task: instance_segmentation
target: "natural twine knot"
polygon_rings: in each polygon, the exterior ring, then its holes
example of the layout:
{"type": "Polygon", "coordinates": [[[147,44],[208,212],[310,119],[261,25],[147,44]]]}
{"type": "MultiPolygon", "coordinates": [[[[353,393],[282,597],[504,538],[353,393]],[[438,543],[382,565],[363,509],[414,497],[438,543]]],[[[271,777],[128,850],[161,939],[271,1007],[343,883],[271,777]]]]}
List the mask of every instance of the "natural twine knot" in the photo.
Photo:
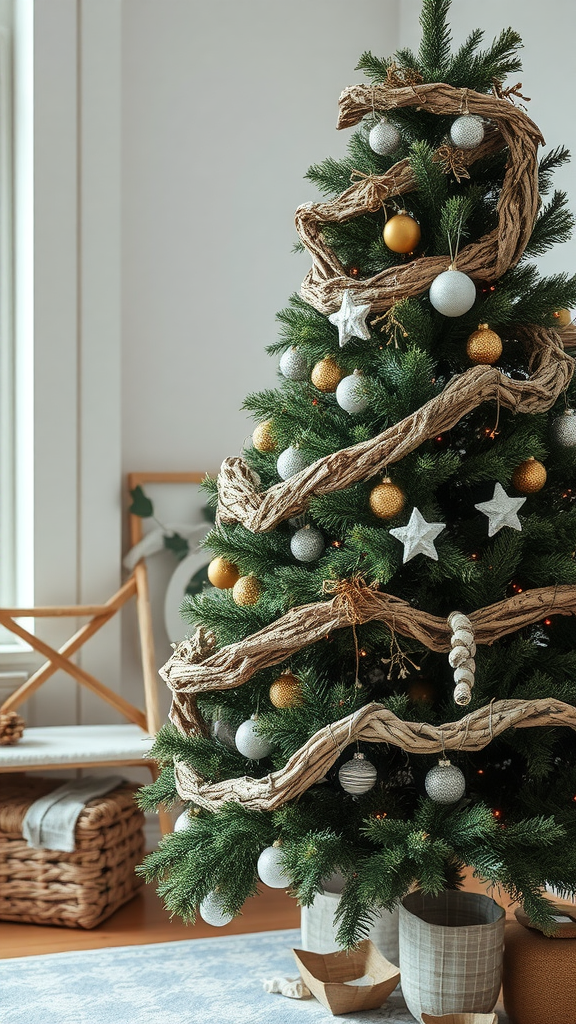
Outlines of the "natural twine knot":
{"type": "Polygon", "coordinates": [[[354,169],[351,173],[350,179],[352,183],[361,184],[363,187],[358,191],[362,193],[360,200],[370,206],[384,203],[390,192],[390,187],[382,181],[382,177],[372,173],[368,174],[362,172],[358,170],[354,169]]]}
{"type": "Polygon", "coordinates": [[[422,84],[424,80],[421,73],[412,68],[401,68],[393,61],[387,68],[386,80],[384,84],[389,87],[394,88],[414,87],[416,85],[422,84]]]}
{"type": "Polygon", "coordinates": [[[459,184],[462,178],[470,179],[470,174],[465,162],[465,155],[464,150],[445,144],[437,149],[432,158],[433,162],[441,164],[443,170],[445,174],[452,173],[459,184]]]}
{"type": "Polygon", "coordinates": [[[345,579],[327,580],[323,581],[323,593],[334,596],[334,605],[337,610],[342,610],[350,622],[354,626],[361,623],[363,619],[363,612],[365,608],[367,595],[371,592],[378,590],[379,585],[377,580],[368,585],[360,573],[345,579]]]}

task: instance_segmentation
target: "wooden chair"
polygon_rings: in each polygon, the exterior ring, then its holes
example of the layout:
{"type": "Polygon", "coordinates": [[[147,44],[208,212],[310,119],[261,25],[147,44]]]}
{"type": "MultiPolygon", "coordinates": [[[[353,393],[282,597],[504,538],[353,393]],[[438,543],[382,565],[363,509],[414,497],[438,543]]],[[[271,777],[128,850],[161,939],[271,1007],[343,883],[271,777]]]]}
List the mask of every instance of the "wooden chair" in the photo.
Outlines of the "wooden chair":
{"type": "MultiPolygon", "coordinates": [[[[32,608],[0,608],[0,624],[24,641],[46,658],[46,662],[9,696],[0,707],[1,712],[14,711],[33,695],[56,671],[62,670],[118,711],[128,721],[119,725],[90,725],[38,727],[26,728],[22,739],[13,746],[0,746],[0,772],[11,772],[113,766],[145,766],[157,778],[157,764],[147,756],[161,723],[158,699],[158,690],[146,565],[142,559],[135,567],[128,579],[105,604],[36,607],[32,608]],[[145,710],[141,710],[71,660],[83,645],[132,599],[136,602],[141,651],[145,710]],[[48,617],[88,618],[86,622],[57,650],[23,627],[17,620],[29,618],[36,619],[48,617]]],[[[141,536],[141,521],[131,515],[130,538],[133,545],[141,536]]],[[[162,832],[172,831],[171,817],[164,810],[159,815],[162,832]]],[[[136,485],[129,476],[130,489],[136,485]]]]}

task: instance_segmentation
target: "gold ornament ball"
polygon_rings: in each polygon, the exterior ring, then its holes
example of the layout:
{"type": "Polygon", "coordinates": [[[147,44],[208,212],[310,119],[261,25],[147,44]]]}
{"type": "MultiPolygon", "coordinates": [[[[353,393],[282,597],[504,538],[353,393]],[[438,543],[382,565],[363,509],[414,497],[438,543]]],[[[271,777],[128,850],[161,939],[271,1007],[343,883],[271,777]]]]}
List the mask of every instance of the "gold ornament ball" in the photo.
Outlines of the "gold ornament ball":
{"type": "Polygon", "coordinates": [[[233,587],[240,578],[240,573],[237,567],[232,563],[221,556],[217,556],[210,562],[207,572],[209,581],[215,587],[219,589],[228,589],[233,587]]]}
{"type": "Polygon", "coordinates": [[[371,491],[369,501],[372,512],[381,519],[392,519],[402,511],[405,501],[405,497],[401,489],[393,483],[390,478],[386,478],[371,491]]]}
{"type": "Polygon", "coordinates": [[[234,585],[232,593],[234,602],[239,606],[250,606],[254,605],[258,602],[261,592],[261,585],[257,578],[253,576],[241,576],[234,585]]]}
{"type": "Polygon", "coordinates": [[[572,322],[573,317],[571,311],[567,309],[559,309],[554,312],[554,317],[556,321],[556,325],[561,329],[568,327],[572,322]]]}
{"type": "Polygon", "coordinates": [[[272,452],[276,448],[276,443],[272,433],[272,420],[268,420],[257,425],[253,433],[252,438],[254,448],[263,453],[272,452]]]}
{"type": "Polygon", "coordinates": [[[270,687],[269,694],[271,702],[276,708],[281,709],[293,708],[302,704],[302,694],[301,685],[299,679],[290,672],[285,672],[274,681],[270,687]]]}
{"type": "Polygon", "coordinates": [[[411,253],[419,243],[421,238],[421,229],[417,222],[408,213],[399,213],[388,220],[383,230],[383,241],[391,251],[401,254],[411,253]]]}
{"type": "Polygon", "coordinates": [[[500,358],[503,348],[501,339],[498,334],[489,328],[488,324],[480,324],[477,329],[468,337],[466,350],[468,356],[472,363],[479,364],[493,364],[500,358]]]}
{"type": "Polygon", "coordinates": [[[315,364],[311,376],[312,383],[321,391],[327,393],[332,393],[336,391],[337,387],[344,375],[344,373],[332,357],[328,356],[315,364]]]}
{"type": "Polygon", "coordinates": [[[544,465],[533,457],[531,457],[520,464],[515,470],[512,476],[512,483],[516,490],[524,494],[529,494],[538,492],[544,487],[547,477],[547,473],[544,465]]]}

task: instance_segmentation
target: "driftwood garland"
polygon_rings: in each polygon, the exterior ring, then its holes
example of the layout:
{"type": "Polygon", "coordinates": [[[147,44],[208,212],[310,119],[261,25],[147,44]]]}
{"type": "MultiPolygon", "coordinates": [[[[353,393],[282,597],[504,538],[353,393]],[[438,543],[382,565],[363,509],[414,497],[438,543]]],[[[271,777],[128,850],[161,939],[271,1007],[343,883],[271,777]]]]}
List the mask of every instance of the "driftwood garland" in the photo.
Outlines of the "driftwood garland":
{"type": "MultiPolygon", "coordinates": [[[[355,125],[370,112],[415,107],[440,115],[477,114],[497,125],[497,131],[490,133],[484,144],[467,157],[465,166],[505,145],[510,153],[498,205],[498,225],[493,231],[462,249],[458,258],[458,268],[473,277],[493,281],[518,262],[530,236],[539,207],[537,146],[544,141],[538,128],[527,115],[506,99],[440,84],[422,84],[396,89],[387,86],[352,86],[341,94],[338,129],[355,125]]],[[[400,298],[418,296],[427,290],[436,276],[448,268],[448,257],[434,256],[417,258],[408,264],[387,269],[368,279],[351,278],[323,238],[322,228],[325,223],[342,223],[381,207],[383,191],[388,200],[414,190],[416,183],[408,162],[404,160],[393,166],[387,174],[373,178],[377,188],[368,181],[357,183],[331,203],[305,204],[296,211],[296,226],[301,239],[313,257],[313,265],[301,288],[302,297],[320,312],[328,314],[338,308],[345,289],[352,289],[356,303],[370,303],[372,313],[386,311],[400,298]]]]}
{"type": "MultiPolygon", "coordinates": [[[[385,623],[394,632],[417,641],[430,650],[440,653],[450,652],[452,630],[447,620],[417,609],[398,597],[363,587],[356,595],[352,614],[344,602],[336,598],[290,609],[283,617],[243,640],[225,647],[203,660],[188,651],[189,641],[183,642],[159,672],[173,693],[172,721],[185,732],[199,734],[205,732],[205,726],[196,708],[196,695],[203,692],[232,689],[244,684],[258,671],[283,663],[300,650],[321,640],[337,629],[373,621],[385,623]]],[[[469,614],[477,644],[491,645],[499,639],[551,615],[576,615],[576,586],[559,586],[529,590],[469,614]]]]}
{"type": "Polygon", "coordinates": [[[251,809],[271,811],[300,796],[324,777],[346,746],[356,741],[391,744],[413,754],[434,754],[445,750],[480,751],[496,737],[511,728],[563,726],[576,730],[576,708],[551,698],[535,700],[498,700],[456,722],[450,722],[437,727],[424,723],[403,722],[381,704],[371,703],[356,712],[320,730],[288,760],[284,768],[259,779],[245,777],[207,784],[191,766],[179,761],[175,766],[176,785],[181,798],[215,812],[230,800],[251,809]]]}
{"type": "Polygon", "coordinates": [[[416,411],[375,438],[336,452],[317,461],[299,473],[262,493],[258,491],[253,475],[242,458],[228,458],[222,464],[218,481],[219,498],[217,520],[224,523],[239,522],[254,533],[270,531],[280,522],[305,510],[311,497],[338,491],[378,474],[416,449],[425,441],[449,430],[466,415],[484,403],[492,401],[514,412],[531,413],[548,411],[568,385],[573,372],[573,359],[564,352],[560,336],[554,330],[532,327],[517,332],[528,352],[532,374],[528,381],[511,380],[495,367],[487,365],[475,366],[452,378],[441,393],[416,411]]]}

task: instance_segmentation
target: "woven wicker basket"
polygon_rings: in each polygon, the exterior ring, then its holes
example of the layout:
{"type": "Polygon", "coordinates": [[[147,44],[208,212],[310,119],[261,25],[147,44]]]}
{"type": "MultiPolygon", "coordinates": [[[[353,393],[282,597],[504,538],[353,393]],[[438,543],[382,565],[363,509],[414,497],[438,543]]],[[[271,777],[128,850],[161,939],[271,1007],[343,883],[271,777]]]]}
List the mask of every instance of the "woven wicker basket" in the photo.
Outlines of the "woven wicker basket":
{"type": "Polygon", "coordinates": [[[88,802],[76,824],[76,850],[72,853],[32,849],[22,837],[22,823],[28,807],[37,799],[60,785],[63,780],[29,776],[18,776],[2,782],[2,795],[0,803],[0,919],[13,921],[92,929],[135,895],[142,883],[135,875],[135,866],[141,861],[144,850],[143,828],[144,816],[135,805],[133,797],[136,787],[127,784],[88,802]]]}

